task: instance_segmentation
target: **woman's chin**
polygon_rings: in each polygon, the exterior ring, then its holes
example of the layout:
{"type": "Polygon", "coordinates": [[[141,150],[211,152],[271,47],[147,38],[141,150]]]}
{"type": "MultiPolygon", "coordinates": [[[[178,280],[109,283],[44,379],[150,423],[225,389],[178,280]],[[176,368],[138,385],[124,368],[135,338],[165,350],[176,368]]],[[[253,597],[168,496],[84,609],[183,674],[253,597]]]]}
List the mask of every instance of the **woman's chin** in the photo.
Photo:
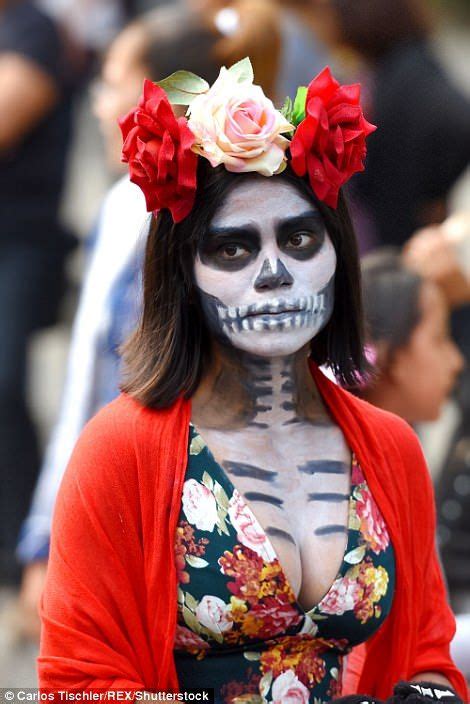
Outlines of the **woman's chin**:
{"type": "Polygon", "coordinates": [[[314,331],[311,329],[305,329],[294,332],[292,330],[278,331],[264,330],[266,331],[244,331],[237,333],[231,333],[229,339],[232,346],[249,354],[262,357],[275,357],[288,356],[294,354],[304,347],[312,338],[314,331]]]}

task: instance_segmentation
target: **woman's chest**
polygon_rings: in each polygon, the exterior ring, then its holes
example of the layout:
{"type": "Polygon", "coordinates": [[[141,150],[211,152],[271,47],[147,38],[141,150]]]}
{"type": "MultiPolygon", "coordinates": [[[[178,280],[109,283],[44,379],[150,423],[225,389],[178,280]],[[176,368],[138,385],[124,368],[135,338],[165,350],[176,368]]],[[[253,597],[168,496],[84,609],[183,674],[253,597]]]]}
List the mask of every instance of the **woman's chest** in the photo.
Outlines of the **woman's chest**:
{"type": "Polygon", "coordinates": [[[297,599],[307,609],[322,598],[335,578],[347,544],[351,465],[350,454],[339,431],[331,426],[316,428],[309,426],[296,428],[282,436],[254,434],[239,432],[222,433],[204,429],[202,433],[215,466],[222,473],[222,480],[238,500],[233,502],[232,516],[245,533],[259,540],[267,537],[283,568],[297,599]]]}

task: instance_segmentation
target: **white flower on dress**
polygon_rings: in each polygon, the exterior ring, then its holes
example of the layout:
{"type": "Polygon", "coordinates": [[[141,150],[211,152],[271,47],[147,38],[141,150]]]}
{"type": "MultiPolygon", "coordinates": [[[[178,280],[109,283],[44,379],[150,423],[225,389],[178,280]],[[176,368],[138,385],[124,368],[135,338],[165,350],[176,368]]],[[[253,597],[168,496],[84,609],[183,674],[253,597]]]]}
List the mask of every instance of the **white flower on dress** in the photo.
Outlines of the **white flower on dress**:
{"type": "Polygon", "coordinates": [[[336,580],[330,590],[318,605],[318,609],[323,613],[331,615],[341,615],[348,611],[353,609],[360,596],[360,587],[356,581],[347,577],[343,577],[336,580]]]}
{"type": "Polygon", "coordinates": [[[226,604],[223,600],[218,597],[210,595],[205,595],[201,600],[198,605],[195,612],[197,618],[200,624],[204,626],[213,633],[222,633],[231,629],[233,625],[232,621],[228,616],[230,606],[226,604]]]}
{"type": "Polygon", "coordinates": [[[305,685],[300,681],[293,670],[287,670],[277,677],[274,681],[272,687],[272,700],[273,704],[308,704],[309,700],[309,691],[305,685]]]}
{"type": "Polygon", "coordinates": [[[203,484],[193,479],[188,479],[184,484],[182,498],[183,510],[189,523],[195,526],[200,530],[213,531],[218,520],[216,500],[212,492],[203,484]]]}

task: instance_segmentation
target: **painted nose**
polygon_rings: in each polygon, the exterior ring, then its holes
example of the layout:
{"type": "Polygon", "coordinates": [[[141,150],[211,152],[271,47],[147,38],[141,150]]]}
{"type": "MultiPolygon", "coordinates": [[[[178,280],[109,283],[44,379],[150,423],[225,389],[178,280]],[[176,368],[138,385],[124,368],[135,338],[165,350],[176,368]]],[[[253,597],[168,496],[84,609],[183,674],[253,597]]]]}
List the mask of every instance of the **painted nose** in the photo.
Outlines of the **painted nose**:
{"type": "Polygon", "coordinates": [[[259,292],[262,291],[272,290],[281,287],[290,287],[293,283],[293,278],[282,262],[277,258],[275,271],[272,269],[270,261],[265,258],[261,269],[254,283],[255,290],[259,292]]]}

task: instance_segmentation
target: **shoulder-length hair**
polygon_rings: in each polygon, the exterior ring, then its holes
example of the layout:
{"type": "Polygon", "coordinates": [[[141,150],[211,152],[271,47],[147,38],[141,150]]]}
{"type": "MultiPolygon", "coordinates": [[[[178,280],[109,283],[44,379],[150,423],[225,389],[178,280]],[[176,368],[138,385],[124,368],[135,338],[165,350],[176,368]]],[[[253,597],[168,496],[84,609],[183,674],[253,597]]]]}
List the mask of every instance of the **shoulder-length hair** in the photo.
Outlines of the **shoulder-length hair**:
{"type": "MultiPolygon", "coordinates": [[[[195,204],[190,214],[176,226],[167,210],[152,219],[146,247],[143,277],[143,311],[137,329],[123,347],[124,380],[120,388],[148,407],[168,408],[180,395],[190,398],[196,390],[205,369],[211,358],[211,338],[204,321],[194,280],[194,263],[198,246],[215,214],[232,188],[242,180],[253,176],[229,173],[223,166],[214,168],[202,158],[198,166],[198,186],[195,204]]],[[[316,363],[330,365],[341,384],[353,386],[364,370],[363,325],[359,261],[356,240],[344,197],[341,193],[336,211],[317,200],[306,180],[297,178],[288,167],[283,173],[273,177],[290,183],[315,203],[322,215],[337,256],[334,309],[330,321],[311,343],[311,356],[316,363]]]]}

